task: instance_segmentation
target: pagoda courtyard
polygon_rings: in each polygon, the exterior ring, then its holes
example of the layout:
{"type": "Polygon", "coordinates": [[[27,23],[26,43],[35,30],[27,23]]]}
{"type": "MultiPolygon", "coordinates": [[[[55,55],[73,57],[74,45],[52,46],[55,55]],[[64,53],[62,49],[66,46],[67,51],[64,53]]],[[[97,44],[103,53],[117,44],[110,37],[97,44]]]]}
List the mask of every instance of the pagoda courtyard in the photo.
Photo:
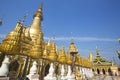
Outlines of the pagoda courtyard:
{"type": "Polygon", "coordinates": [[[100,53],[96,47],[96,58],[93,58],[92,52],[90,52],[89,58],[82,58],[79,53],[77,48],[75,45],[74,41],[71,41],[69,46],[69,50],[68,48],[67,52],[63,44],[60,51],[58,49],[57,43],[48,39],[48,42],[45,42],[43,36],[44,38],[44,35],[41,28],[41,23],[43,19],[42,8],[42,4],[40,4],[40,6],[33,16],[33,20],[31,25],[27,27],[20,21],[17,22],[15,27],[3,40],[0,45],[0,80],[120,80],[119,74],[118,71],[118,67],[113,63],[108,61],[100,56],[100,53]]]}

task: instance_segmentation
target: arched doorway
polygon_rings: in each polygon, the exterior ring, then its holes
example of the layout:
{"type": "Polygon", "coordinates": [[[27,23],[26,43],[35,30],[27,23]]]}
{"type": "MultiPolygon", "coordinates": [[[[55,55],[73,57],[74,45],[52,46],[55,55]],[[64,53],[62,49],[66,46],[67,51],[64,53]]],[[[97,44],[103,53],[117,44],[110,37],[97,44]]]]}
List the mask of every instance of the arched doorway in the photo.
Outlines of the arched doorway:
{"type": "Polygon", "coordinates": [[[15,60],[11,62],[9,66],[9,71],[8,75],[11,77],[17,77],[19,73],[18,74],[18,70],[20,66],[19,62],[16,60],[15,60]]]}
{"type": "Polygon", "coordinates": [[[97,74],[100,74],[100,72],[98,68],[97,70],[97,74]]]}
{"type": "Polygon", "coordinates": [[[92,69],[92,72],[94,72],[94,69],[92,69]]]}
{"type": "Polygon", "coordinates": [[[49,72],[50,64],[48,63],[45,67],[45,75],[43,76],[46,76],[49,72]]]}
{"type": "Polygon", "coordinates": [[[111,77],[112,76],[112,72],[110,68],[108,69],[108,73],[111,77]]]}
{"type": "Polygon", "coordinates": [[[103,74],[105,75],[106,74],[104,69],[102,69],[103,74]]]}

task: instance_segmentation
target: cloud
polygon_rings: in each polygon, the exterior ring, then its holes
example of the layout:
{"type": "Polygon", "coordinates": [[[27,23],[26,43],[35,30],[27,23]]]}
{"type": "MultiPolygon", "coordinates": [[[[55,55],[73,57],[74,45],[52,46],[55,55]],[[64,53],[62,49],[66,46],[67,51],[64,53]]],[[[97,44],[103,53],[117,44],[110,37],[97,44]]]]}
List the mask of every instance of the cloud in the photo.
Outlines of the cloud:
{"type": "MultiPolygon", "coordinates": [[[[69,41],[73,39],[75,41],[88,41],[86,42],[91,41],[98,41],[109,42],[113,42],[117,41],[117,39],[109,38],[104,38],[90,37],[55,37],[54,41],[55,40],[56,41],[69,41]]],[[[44,37],[44,39],[48,39],[50,37],[44,37]]],[[[52,39],[53,41],[53,37],[52,39]]]]}

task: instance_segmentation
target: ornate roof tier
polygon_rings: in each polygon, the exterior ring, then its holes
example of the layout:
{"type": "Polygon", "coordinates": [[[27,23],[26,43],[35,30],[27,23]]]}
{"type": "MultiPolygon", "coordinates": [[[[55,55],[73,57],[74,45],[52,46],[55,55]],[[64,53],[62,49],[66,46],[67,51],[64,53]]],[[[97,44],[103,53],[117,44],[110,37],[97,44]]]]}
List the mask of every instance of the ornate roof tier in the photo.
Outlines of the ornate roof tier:
{"type": "Polygon", "coordinates": [[[0,49],[1,52],[6,54],[11,55],[19,54],[20,52],[20,48],[21,46],[20,45],[21,39],[23,28],[21,23],[19,22],[18,22],[14,30],[9,33],[3,41],[0,47],[1,51],[0,49]]]}
{"type": "Polygon", "coordinates": [[[96,58],[92,61],[93,65],[99,66],[103,65],[103,66],[107,65],[105,66],[109,65],[108,66],[112,65],[112,62],[110,62],[100,56],[98,49],[96,49],[96,58]]]}
{"type": "Polygon", "coordinates": [[[66,55],[64,46],[63,46],[60,53],[58,58],[58,62],[63,63],[61,64],[65,64],[67,59],[66,60],[66,55]]]}
{"type": "Polygon", "coordinates": [[[50,61],[55,62],[57,61],[57,58],[56,47],[55,43],[53,41],[50,51],[48,58],[50,61]]]}

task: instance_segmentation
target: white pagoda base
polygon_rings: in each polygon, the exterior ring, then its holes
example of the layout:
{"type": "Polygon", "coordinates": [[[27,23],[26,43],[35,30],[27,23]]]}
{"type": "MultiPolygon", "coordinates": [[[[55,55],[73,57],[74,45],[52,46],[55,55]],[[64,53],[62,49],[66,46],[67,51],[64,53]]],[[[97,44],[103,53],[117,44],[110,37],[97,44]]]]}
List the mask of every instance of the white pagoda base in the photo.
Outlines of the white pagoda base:
{"type": "Polygon", "coordinates": [[[9,69],[8,69],[10,62],[9,63],[9,59],[6,55],[4,60],[5,61],[3,61],[1,66],[0,69],[0,76],[7,76],[8,74],[9,69]]]}
{"type": "Polygon", "coordinates": [[[55,73],[54,75],[54,70],[53,63],[51,63],[50,66],[49,72],[47,76],[44,77],[44,80],[57,80],[55,73]]]}
{"type": "Polygon", "coordinates": [[[68,72],[66,78],[68,80],[76,80],[75,77],[76,76],[72,73],[70,65],[68,67],[68,72]]]}
{"type": "MultiPolygon", "coordinates": [[[[29,80],[34,80],[32,77],[33,76],[36,74],[37,74],[37,63],[38,62],[34,61],[32,66],[30,70],[30,74],[28,75],[27,76],[29,80]]],[[[39,77],[35,79],[36,80],[39,80],[39,77]]]]}
{"type": "Polygon", "coordinates": [[[61,70],[61,75],[60,80],[67,80],[66,76],[65,75],[64,65],[62,65],[61,70]]]}

